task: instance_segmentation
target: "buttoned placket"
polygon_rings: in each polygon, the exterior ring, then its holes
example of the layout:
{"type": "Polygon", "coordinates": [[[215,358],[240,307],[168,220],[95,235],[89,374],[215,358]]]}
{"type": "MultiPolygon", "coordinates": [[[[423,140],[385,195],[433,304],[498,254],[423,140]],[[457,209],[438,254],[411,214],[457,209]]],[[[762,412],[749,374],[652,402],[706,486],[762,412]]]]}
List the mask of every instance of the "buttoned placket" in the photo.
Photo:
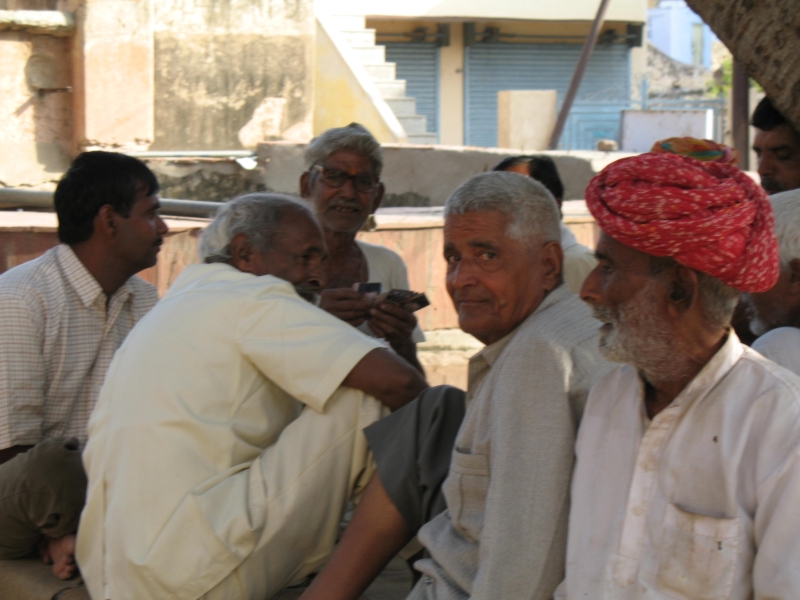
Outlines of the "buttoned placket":
{"type": "MultiPolygon", "coordinates": [[[[646,526],[650,507],[656,487],[658,469],[665,445],[678,420],[682,409],[681,394],[671,405],[655,416],[645,430],[638,451],[626,509],[617,561],[614,567],[614,580],[622,587],[627,587],[634,583],[640,565],[646,534],[646,526]]],[[[644,386],[640,384],[641,391],[640,397],[643,407],[644,403],[644,386]]]]}

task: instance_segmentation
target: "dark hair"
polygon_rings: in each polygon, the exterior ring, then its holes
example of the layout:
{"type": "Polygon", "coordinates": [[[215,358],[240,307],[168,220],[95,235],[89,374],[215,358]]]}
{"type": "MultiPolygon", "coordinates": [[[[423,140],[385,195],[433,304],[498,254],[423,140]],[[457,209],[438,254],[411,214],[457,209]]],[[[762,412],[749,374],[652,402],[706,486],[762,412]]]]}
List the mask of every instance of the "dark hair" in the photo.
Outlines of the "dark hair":
{"type": "Polygon", "coordinates": [[[56,189],[54,198],[55,208],[58,218],[58,235],[61,242],[67,244],[76,244],[90,239],[93,233],[93,221],[101,207],[108,204],[119,214],[127,218],[138,195],[144,192],[147,196],[155,194],[160,188],[155,176],[145,164],[138,159],[119,153],[98,151],[80,153],[60,181],[56,189]]]}
{"type": "Polygon", "coordinates": [[[781,125],[789,123],[784,116],[776,109],[768,97],[764,97],[759,103],[753,113],[751,121],[752,126],[765,131],[770,131],[781,125]]]}
{"type": "Polygon", "coordinates": [[[492,171],[505,171],[514,166],[527,164],[529,176],[544,185],[558,201],[563,199],[564,191],[564,187],[555,164],[553,160],[548,156],[542,155],[522,155],[509,157],[503,160],[494,167],[492,171]]]}

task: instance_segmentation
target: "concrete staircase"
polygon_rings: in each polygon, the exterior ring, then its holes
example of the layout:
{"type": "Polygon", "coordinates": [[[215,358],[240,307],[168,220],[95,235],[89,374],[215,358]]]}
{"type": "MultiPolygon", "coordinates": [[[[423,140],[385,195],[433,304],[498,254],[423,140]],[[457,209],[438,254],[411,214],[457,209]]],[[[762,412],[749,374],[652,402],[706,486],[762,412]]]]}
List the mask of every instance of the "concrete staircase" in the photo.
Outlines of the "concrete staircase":
{"type": "Polygon", "coordinates": [[[416,114],[416,99],[406,95],[406,81],[396,79],[396,64],[385,61],[385,47],[375,43],[375,29],[366,29],[364,16],[340,15],[332,15],[331,19],[373,80],[384,99],[396,116],[406,132],[409,144],[437,144],[437,134],[427,132],[426,116],[416,114]]]}

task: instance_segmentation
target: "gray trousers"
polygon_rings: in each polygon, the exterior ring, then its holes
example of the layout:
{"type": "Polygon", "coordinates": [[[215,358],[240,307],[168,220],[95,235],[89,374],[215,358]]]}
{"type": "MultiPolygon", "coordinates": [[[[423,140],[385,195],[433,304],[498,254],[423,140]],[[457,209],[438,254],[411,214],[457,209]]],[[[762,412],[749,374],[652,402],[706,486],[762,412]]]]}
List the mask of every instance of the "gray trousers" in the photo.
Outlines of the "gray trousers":
{"type": "Polygon", "coordinates": [[[80,514],[85,503],[87,480],[81,461],[81,453],[77,439],[66,440],[47,440],[20,454],[0,466],[0,559],[21,558],[34,552],[43,534],[54,538],[77,532],[80,514]]]}
{"type": "Polygon", "coordinates": [[[416,533],[424,524],[447,508],[441,489],[442,484],[447,476],[455,441],[466,411],[466,395],[462,390],[449,386],[438,386],[427,390],[406,406],[368,427],[364,431],[376,462],[378,475],[389,496],[412,531],[416,533]]]}

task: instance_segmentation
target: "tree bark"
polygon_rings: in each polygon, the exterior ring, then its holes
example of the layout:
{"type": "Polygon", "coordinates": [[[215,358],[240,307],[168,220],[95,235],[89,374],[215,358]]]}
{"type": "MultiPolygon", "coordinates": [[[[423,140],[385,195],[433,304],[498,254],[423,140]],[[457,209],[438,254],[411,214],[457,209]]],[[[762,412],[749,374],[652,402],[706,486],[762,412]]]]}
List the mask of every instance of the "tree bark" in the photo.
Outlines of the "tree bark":
{"type": "Polygon", "coordinates": [[[776,107],[793,126],[800,133],[800,42],[800,11],[795,0],[687,0],[687,4],[706,22],[742,65],[750,76],[758,82],[776,107]]]}

